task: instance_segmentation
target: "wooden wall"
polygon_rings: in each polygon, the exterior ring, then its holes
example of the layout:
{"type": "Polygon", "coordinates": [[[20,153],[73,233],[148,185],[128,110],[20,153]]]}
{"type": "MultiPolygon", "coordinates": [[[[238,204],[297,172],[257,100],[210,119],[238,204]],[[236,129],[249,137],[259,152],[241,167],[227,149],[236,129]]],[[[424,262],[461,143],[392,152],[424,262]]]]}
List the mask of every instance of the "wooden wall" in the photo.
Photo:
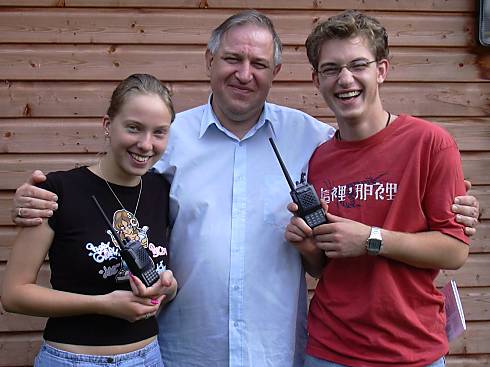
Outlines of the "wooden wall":
{"type": "MultiPolygon", "coordinates": [[[[0,170],[0,282],[16,231],[10,220],[9,211],[14,190],[36,168],[44,170],[65,169],[92,162],[102,145],[100,117],[105,111],[111,91],[118,81],[135,72],[151,73],[168,82],[178,111],[205,103],[210,92],[204,67],[204,50],[210,31],[229,15],[241,9],[254,8],[262,10],[272,18],[285,45],[283,68],[270,94],[270,101],[301,109],[325,121],[332,121],[333,116],[312,86],[303,44],[314,23],[348,7],[364,10],[379,18],[388,28],[393,59],[389,77],[382,90],[383,102],[392,113],[408,113],[438,121],[455,136],[462,152],[465,176],[475,185],[472,193],[480,199],[483,217],[467,263],[460,271],[443,271],[437,282],[440,286],[452,277],[458,282],[469,327],[464,336],[452,343],[447,366],[490,366],[490,212],[490,118],[490,58],[487,51],[475,45],[475,4],[473,0],[281,0],[9,0],[0,0],[0,170]]],[[[44,319],[8,314],[0,310],[0,366],[29,366],[38,348],[44,319]]],[[[49,284],[48,269],[44,267],[40,276],[42,284],[49,284]]]]}

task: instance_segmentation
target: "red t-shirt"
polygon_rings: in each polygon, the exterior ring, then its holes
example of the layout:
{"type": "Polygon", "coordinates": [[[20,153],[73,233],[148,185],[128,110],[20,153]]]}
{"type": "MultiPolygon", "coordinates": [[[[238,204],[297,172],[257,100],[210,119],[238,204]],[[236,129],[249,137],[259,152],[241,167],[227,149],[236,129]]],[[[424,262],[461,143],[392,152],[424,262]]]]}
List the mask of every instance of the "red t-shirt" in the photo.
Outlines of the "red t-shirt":
{"type": "MultiPolygon", "coordinates": [[[[465,193],[460,155],[454,139],[444,130],[432,123],[403,114],[386,128],[365,140],[350,142],[333,139],[320,146],[311,158],[309,168],[309,180],[315,187],[319,195],[329,203],[329,210],[332,214],[386,229],[404,232],[438,231],[468,243],[463,227],[455,222],[454,215],[450,210],[454,197],[465,193]]],[[[351,366],[379,367],[384,366],[426,366],[447,353],[448,345],[445,330],[444,299],[432,283],[439,269],[420,269],[380,256],[363,255],[355,258],[331,259],[323,271],[310,306],[308,321],[309,337],[307,351],[312,356],[351,366]]]]}

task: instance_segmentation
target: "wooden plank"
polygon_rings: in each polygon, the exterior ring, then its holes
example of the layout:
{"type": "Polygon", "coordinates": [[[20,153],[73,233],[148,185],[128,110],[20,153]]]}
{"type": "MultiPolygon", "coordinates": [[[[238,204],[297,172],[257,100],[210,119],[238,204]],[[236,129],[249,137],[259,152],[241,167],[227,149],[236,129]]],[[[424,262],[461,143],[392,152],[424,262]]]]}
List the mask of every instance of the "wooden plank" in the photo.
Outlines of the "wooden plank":
{"type": "MultiPolygon", "coordinates": [[[[207,81],[204,59],[205,46],[171,46],[155,45],[150,48],[144,45],[34,45],[17,44],[6,45],[0,49],[0,74],[9,80],[119,80],[135,72],[144,72],[152,74],[162,80],[171,81],[207,81]]],[[[388,81],[462,82],[485,81],[480,78],[476,55],[470,54],[466,49],[452,48],[391,48],[392,57],[388,81]]],[[[285,47],[283,54],[283,68],[275,80],[282,81],[311,81],[311,67],[307,59],[305,47],[285,47]]]]}
{"type": "Polygon", "coordinates": [[[29,333],[16,333],[0,334],[0,367],[28,366],[32,366],[34,359],[38,352],[41,344],[42,333],[38,332],[31,332],[29,333]]]}
{"type": "MultiPolygon", "coordinates": [[[[470,253],[490,253],[490,221],[486,220],[482,220],[479,224],[477,228],[477,233],[471,239],[470,253]]],[[[482,205],[480,196],[475,191],[470,191],[470,194],[474,194],[480,202],[480,205],[482,205]]]]}
{"type": "Polygon", "coordinates": [[[451,133],[455,138],[460,151],[490,151],[490,118],[481,118],[477,119],[467,118],[432,118],[428,117],[429,121],[434,121],[451,133]]]}
{"type": "Polygon", "coordinates": [[[31,332],[36,331],[43,331],[44,329],[47,318],[41,317],[37,317],[24,315],[11,313],[4,311],[0,313],[0,332],[4,332],[29,331],[31,332]]]}
{"type": "MultiPolygon", "coordinates": [[[[9,258],[14,239],[17,233],[17,228],[12,223],[8,226],[0,226],[0,263],[3,261],[7,261],[9,258]]],[[[12,205],[11,199],[5,199],[0,201],[3,205],[0,208],[0,212],[9,212],[12,205]]]]}
{"type": "Polygon", "coordinates": [[[68,119],[46,119],[0,120],[0,152],[7,153],[97,153],[105,150],[102,124],[101,119],[89,119],[85,118],[77,119],[70,118],[68,119]]]}
{"type": "Polygon", "coordinates": [[[434,283],[439,287],[445,285],[448,281],[452,279],[456,280],[458,287],[485,287],[490,285],[490,272],[487,270],[490,269],[490,254],[472,254],[467,260],[463,267],[457,270],[442,270],[434,283]]]}
{"type": "MultiPolygon", "coordinates": [[[[462,153],[462,158],[463,168],[464,174],[466,179],[470,180],[474,185],[485,185],[490,183],[490,156],[488,152],[482,153],[462,153]]],[[[482,211],[487,211],[487,207],[481,206],[482,211]]],[[[481,196],[486,196],[490,193],[484,192],[481,196]]]]}
{"type": "MultiPolygon", "coordinates": [[[[146,44],[206,44],[212,29],[235,11],[216,9],[127,9],[51,8],[18,9],[0,8],[0,32],[4,43],[73,43],[146,44]]],[[[429,13],[424,11],[420,13],[372,13],[387,27],[391,46],[461,47],[474,45],[474,29],[475,17],[473,13],[429,13]]],[[[269,10],[264,11],[272,20],[280,37],[285,45],[304,45],[307,36],[316,22],[338,13],[330,11],[296,11],[269,10]]]]}
{"type": "MultiPolygon", "coordinates": [[[[26,118],[24,119],[0,119],[0,153],[95,153],[103,150],[103,142],[101,118],[54,118],[50,119],[26,118]]],[[[490,122],[483,118],[469,118],[464,120],[456,119],[450,122],[438,123],[451,133],[455,138],[461,151],[465,152],[490,150],[490,122]]]]}
{"type": "Polygon", "coordinates": [[[463,335],[451,343],[450,348],[450,354],[490,354],[490,322],[469,322],[467,325],[467,329],[463,335]]]}
{"type": "Polygon", "coordinates": [[[372,0],[368,2],[356,0],[345,0],[341,2],[331,1],[291,0],[284,0],[279,2],[275,0],[235,0],[121,0],[8,0],[1,0],[0,6],[9,6],[18,7],[22,6],[43,7],[110,7],[114,8],[123,7],[168,8],[200,8],[211,9],[216,8],[247,9],[251,8],[258,9],[285,9],[336,10],[341,11],[345,9],[376,10],[416,11],[473,12],[474,8],[471,1],[451,0],[434,0],[430,2],[423,0],[412,0],[409,5],[398,0],[372,0]]]}
{"type": "Polygon", "coordinates": [[[473,321],[486,321],[490,320],[490,288],[486,287],[466,288],[457,286],[459,291],[463,307],[466,320],[473,321]]]}
{"type": "MultiPolygon", "coordinates": [[[[99,117],[104,114],[109,102],[109,97],[116,83],[112,82],[7,82],[0,83],[0,105],[1,117],[99,117]]],[[[418,116],[457,117],[488,117],[490,113],[490,83],[409,83],[387,82],[381,89],[382,100],[388,110],[394,113],[402,112],[418,116]]],[[[332,113],[311,82],[295,83],[276,82],[272,87],[269,101],[302,110],[314,116],[333,117],[332,113]]],[[[207,102],[210,91],[208,83],[168,83],[172,90],[174,103],[178,112],[207,102]]]]}
{"type": "Polygon", "coordinates": [[[446,366],[449,367],[490,367],[490,354],[483,354],[481,355],[450,355],[446,357],[446,366]]]}

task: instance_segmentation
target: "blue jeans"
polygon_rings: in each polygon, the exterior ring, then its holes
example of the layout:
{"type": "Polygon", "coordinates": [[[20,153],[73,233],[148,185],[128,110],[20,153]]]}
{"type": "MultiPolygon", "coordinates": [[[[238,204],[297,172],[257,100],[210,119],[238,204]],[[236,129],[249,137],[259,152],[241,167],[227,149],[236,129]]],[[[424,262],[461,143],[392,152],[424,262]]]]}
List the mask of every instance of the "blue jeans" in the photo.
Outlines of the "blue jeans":
{"type": "Polygon", "coordinates": [[[164,367],[157,339],[152,342],[139,350],[128,353],[104,356],[98,355],[90,355],[70,353],[53,347],[45,343],[42,344],[39,352],[35,360],[34,367],[117,367],[164,367]]]}
{"type": "MultiPolygon", "coordinates": [[[[350,367],[344,365],[338,364],[324,360],[319,359],[306,354],[305,358],[305,362],[304,367],[350,367]]],[[[426,367],[444,367],[445,365],[445,359],[446,358],[442,357],[441,358],[426,367]]]]}

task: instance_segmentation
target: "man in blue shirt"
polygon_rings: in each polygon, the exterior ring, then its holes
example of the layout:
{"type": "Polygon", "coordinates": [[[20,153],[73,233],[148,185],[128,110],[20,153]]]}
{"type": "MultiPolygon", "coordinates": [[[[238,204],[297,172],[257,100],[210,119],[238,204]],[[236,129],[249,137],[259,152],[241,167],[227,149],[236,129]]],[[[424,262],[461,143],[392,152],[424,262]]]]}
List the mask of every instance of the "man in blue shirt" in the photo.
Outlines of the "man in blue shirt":
{"type": "MultiPolygon", "coordinates": [[[[279,367],[302,366],[306,333],[306,285],[299,253],[284,240],[284,229],[290,218],[286,207],[290,199],[288,186],[268,140],[273,138],[294,181],[299,180],[313,151],[319,144],[333,135],[334,129],[302,112],[265,102],[273,80],[281,68],[281,43],[269,18],[255,11],[245,11],[229,18],[213,31],[206,52],[206,61],[212,92],[207,104],[178,114],[172,126],[167,151],[155,167],[171,181],[170,210],[172,230],[170,240],[170,266],[180,285],[177,297],[159,314],[160,328],[159,340],[166,366],[238,366],[279,367]]],[[[27,209],[34,189],[25,185],[16,193],[14,213],[33,218],[38,214],[27,209]]],[[[476,208],[461,207],[460,214],[468,214],[476,208]]],[[[472,217],[462,217],[467,226],[475,222],[472,217]]],[[[15,217],[16,224],[34,221],[15,217]]],[[[475,198],[465,197],[461,203],[471,203],[475,198]]],[[[36,196],[47,198],[45,193],[36,196]]]]}

